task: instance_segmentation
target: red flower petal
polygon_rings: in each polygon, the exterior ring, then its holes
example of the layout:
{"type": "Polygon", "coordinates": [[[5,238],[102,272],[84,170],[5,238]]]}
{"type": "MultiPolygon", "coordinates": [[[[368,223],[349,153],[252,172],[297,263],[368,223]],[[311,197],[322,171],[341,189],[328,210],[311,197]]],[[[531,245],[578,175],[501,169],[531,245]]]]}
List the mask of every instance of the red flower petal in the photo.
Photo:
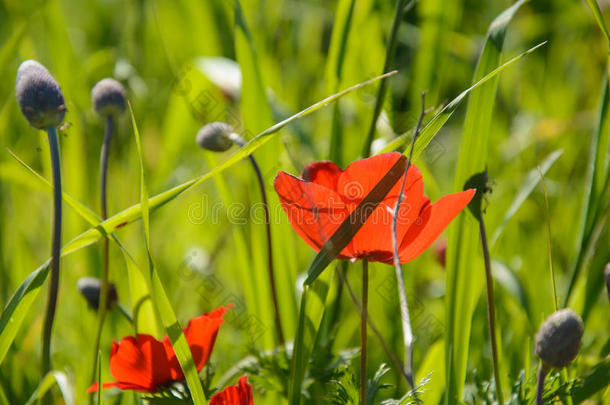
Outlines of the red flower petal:
{"type": "Polygon", "coordinates": [[[253,405],[252,387],[247,382],[247,376],[242,376],[239,380],[237,385],[227,387],[221,392],[214,395],[210,400],[209,405],[253,405]]]}
{"type": "MultiPolygon", "coordinates": [[[[118,388],[122,390],[131,390],[140,392],[153,393],[148,387],[144,387],[132,384],[119,382],[109,382],[102,384],[103,389],[111,388],[114,387],[118,388]]],[[[92,393],[97,391],[99,387],[97,382],[88,387],[87,393],[92,393]]]]}
{"type": "MultiPolygon", "coordinates": [[[[281,204],[287,215],[290,223],[297,233],[317,252],[336,230],[348,214],[345,204],[339,195],[330,189],[315,183],[305,181],[280,171],[274,181],[274,187],[279,197],[281,204]]],[[[353,252],[350,244],[341,253],[341,258],[350,258],[353,252]]]]}
{"type": "Polygon", "coordinates": [[[119,383],[136,387],[140,387],[139,391],[155,392],[157,387],[165,384],[172,380],[168,355],[163,344],[150,335],[140,334],[135,337],[129,336],[121,340],[118,344],[114,342],[111,350],[110,359],[110,370],[112,375],[119,383]]]}
{"type": "Polygon", "coordinates": [[[431,245],[459,212],[468,205],[475,193],[476,189],[470,189],[465,191],[444,196],[433,204],[426,204],[422,209],[420,214],[415,223],[411,226],[401,242],[400,250],[399,254],[401,263],[405,263],[415,258],[431,245]]]}
{"type": "MultiPolygon", "coordinates": [[[[357,204],[368,194],[387,173],[390,169],[402,155],[396,152],[380,154],[369,158],[359,160],[351,163],[339,177],[336,190],[339,195],[347,202],[353,202],[357,204]]],[[[385,198],[398,197],[401,182],[399,181],[390,191],[385,198]]]]}
{"type": "Polygon", "coordinates": [[[315,183],[336,191],[339,177],[344,171],[331,161],[320,161],[318,162],[313,162],[306,165],[301,174],[301,178],[306,181],[315,183]]]}
{"type": "Polygon", "coordinates": [[[191,350],[194,362],[199,372],[207,362],[213,349],[220,325],[224,322],[223,316],[232,305],[227,305],[226,307],[222,307],[196,318],[191,319],[184,330],[185,336],[191,350]]]}
{"type": "MultiPolygon", "coordinates": [[[[353,239],[354,250],[357,257],[367,257],[372,261],[378,261],[392,263],[393,251],[392,229],[393,213],[398,197],[398,191],[403,180],[404,176],[397,182],[396,196],[386,197],[375,209],[366,222],[353,239]]],[[[407,174],[407,178],[403,190],[404,196],[400,206],[397,224],[397,234],[398,240],[402,240],[409,228],[413,223],[419,213],[423,203],[427,200],[423,194],[423,182],[421,174],[415,166],[410,166],[407,174]]]]}

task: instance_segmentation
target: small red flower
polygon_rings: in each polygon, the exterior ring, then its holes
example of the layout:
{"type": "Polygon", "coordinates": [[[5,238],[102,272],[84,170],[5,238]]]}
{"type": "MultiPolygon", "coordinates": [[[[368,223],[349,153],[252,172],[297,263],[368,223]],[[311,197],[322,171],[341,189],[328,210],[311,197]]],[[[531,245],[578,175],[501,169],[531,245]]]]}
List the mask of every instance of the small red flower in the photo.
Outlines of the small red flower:
{"type": "MultiPolygon", "coordinates": [[[[342,223],[396,162],[400,157],[400,153],[386,153],[353,162],[344,170],[329,161],[314,162],[307,165],[299,178],[280,171],[273,182],[276,192],[294,230],[317,252],[342,223]]],[[[428,248],[459,212],[468,204],[475,193],[474,189],[444,196],[433,205],[423,193],[423,183],[421,174],[415,166],[411,165],[408,170],[406,181],[403,190],[404,196],[398,212],[397,229],[400,262],[405,263],[415,258],[428,248]]],[[[371,214],[366,222],[340,254],[339,259],[365,259],[392,264],[393,257],[392,230],[393,213],[403,179],[402,177],[371,214]]]]}
{"type": "MultiPolygon", "coordinates": [[[[170,342],[167,336],[160,341],[147,334],[139,334],[135,337],[131,336],[123,338],[119,343],[113,342],[110,355],[110,372],[116,381],[103,384],[103,388],[114,387],[124,390],[132,390],[143,392],[154,393],[161,387],[185,378],[170,342]]],[[[190,320],[186,328],[182,328],[198,371],[200,371],[208,361],[216,339],[219,327],[224,321],[223,316],[232,305],[227,305],[190,320]]],[[[87,392],[94,392],[98,390],[98,384],[94,383],[87,392]]]]}
{"type": "Polygon", "coordinates": [[[247,382],[247,376],[242,376],[239,380],[237,385],[230,386],[224,389],[223,391],[216,394],[210,399],[209,405],[253,405],[253,399],[252,388],[247,382]]]}

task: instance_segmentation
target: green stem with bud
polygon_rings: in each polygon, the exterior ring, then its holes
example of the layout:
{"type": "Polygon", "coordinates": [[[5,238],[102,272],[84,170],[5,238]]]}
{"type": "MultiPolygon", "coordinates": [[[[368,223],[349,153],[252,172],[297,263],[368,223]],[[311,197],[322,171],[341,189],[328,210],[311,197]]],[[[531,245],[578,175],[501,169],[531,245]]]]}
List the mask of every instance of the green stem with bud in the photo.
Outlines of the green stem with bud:
{"type": "MultiPolygon", "coordinates": [[[[102,256],[102,283],[98,303],[98,320],[94,348],[93,369],[91,379],[92,383],[96,381],[95,377],[97,370],[98,356],[103,326],[107,312],[108,302],[109,276],[109,240],[106,236],[103,241],[102,256]]],[[[107,219],[107,178],[108,160],[110,144],[113,134],[114,124],[112,116],[108,115],[106,117],[105,134],[101,150],[100,159],[100,203],[102,220],[107,219]]],[[[93,394],[90,398],[90,403],[93,403],[93,394]]]]}
{"type": "MultiPolygon", "coordinates": [[[[50,150],[53,181],[53,223],[50,271],[51,271],[48,297],[43,329],[42,366],[41,373],[43,378],[51,369],[50,349],[52,330],[56,309],[59,284],[60,266],[61,229],[62,219],[62,194],[60,156],[57,129],[54,125],[47,129],[50,150]]],[[[43,399],[43,403],[50,403],[50,394],[46,394],[43,399]]]]}

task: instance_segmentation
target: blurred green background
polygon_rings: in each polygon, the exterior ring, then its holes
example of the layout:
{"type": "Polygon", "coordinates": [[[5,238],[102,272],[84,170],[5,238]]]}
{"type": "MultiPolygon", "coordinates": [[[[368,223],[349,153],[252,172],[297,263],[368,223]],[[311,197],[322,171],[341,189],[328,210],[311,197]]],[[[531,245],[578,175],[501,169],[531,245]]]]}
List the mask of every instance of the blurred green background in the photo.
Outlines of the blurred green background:
{"type": "MultiPolygon", "coordinates": [[[[342,66],[338,68],[331,38],[346,1],[241,0],[250,39],[234,28],[234,1],[4,0],[0,2],[0,198],[0,303],[5,304],[25,277],[49,257],[51,202],[49,191],[37,183],[4,149],[8,148],[47,178],[51,178],[46,135],[29,127],[19,111],[14,92],[16,69],[23,60],[35,59],[45,65],[61,85],[67,105],[66,126],[60,130],[64,191],[99,212],[97,177],[104,122],[92,111],[89,91],[98,80],[111,76],[124,83],[140,130],[149,192],[154,195],[210,170],[235,150],[218,155],[200,150],[195,143],[195,133],[205,122],[228,121],[249,139],[262,130],[337,91],[382,73],[388,37],[394,14],[394,1],[356,0],[342,66]],[[254,47],[258,69],[233,62],[244,54],[244,42],[254,47]],[[249,74],[258,70],[260,82],[249,74]]],[[[545,40],[549,43],[501,73],[489,140],[488,170],[494,190],[487,198],[486,222],[491,236],[530,172],[556,149],[564,152],[546,175],[553,260],[559,300],[562,304],[578,248],[592,135],[595,127],[607,57],[605,39],[585,1],[543,0],[524,4],[510,25],[504,48],[504,61],[545,40]]],[[[273,348],[273,322],[266,275],[265,241],[255,177],[245,160],[151,214],[152,255],[178,317],[182,322],[229,301],[237,305],[220,332],[212,357],[217,379],[249,353],[273,348]]],[[[489,23],[512,2],[420,0],[408,10],[400,27],[394,67],[400,72],[389,80],[389,91],[377,127],[376,148],[414,127],[419,113],[419,92],[427,90],[426,107],[439,108],[469,87],[489,23]]],[[[291,229],[273,191],[272,181],[279,169],[297,175],[306,163],[331,157],[330,136],[336,121],[344,143],[331,156],[344,166],[360,156],[375,104],[376,84],[352,94],[282,130],[279,137],[257,151],[272,204],[272,230],[284,334],[292,340],[297,325],[299,280],[316,255],[291,229]]],[[[508,224],[491,251],[495,263],[497,315],[506,381],[515,382],[522,369],[532,378],[536,361],[532,352],[533,337],[541,321],[553,310],[544,195],[539,183],[508,224]]],[[[97,243],[62,260],[61,286],[53,342],[53,365],[67,375],[77,403],[85,403],[96,318],[75,288],[79,276],[100,276],[101,250],[97,243]]],[[[441,354],[445,320],[445,270],[436,257],[436,246],[404,267],[415,333],[414,364],[418,379],[445,365],[441,354]]],[[[577,377],[607,356],[608,302],[600,277],[610,256],[607,230],[604,226],[578,283],[570,305],[583,315],[585,296],[589,293],[582,353],[569,375],[577,377]],[[588,277],[597,280],[593,294],[584,287],[588,277]]],[[[0,370],[0,390],[9,403],[24,403],[39,384],[40,336],[46,293],[46,287],[33,305],[0,370]]],[[[466,106],[461,107],[415,163],[423,171],[426,194],[434,201],[451,191],[466,106]]],[[[121,118],[111,150],[109,176],[109,211],[110,215],[139,202],[139,168],[131,124],[127,113],[121,118]]],[[[372,264],[370,314],[393,349],[401,355],[401,330],[393,269],[385,264],[372,264]]],[[[473,312],[465,396],[477,395],[474,375],[485,381],[491,376],[484,291],[473,312]]],[[[358,347],[359,313],[345,294],[332,351],[358,347]]],[[[104,379],[110,379],[107,362],[111,342],[133,332],[116,310],[109,315],[102,339],[104,379]]],[[[120,250],[111,245],[111,278],[117,285],[121,303],[130,308],[128,273],[120,250]]],[[[116,232],[143,267],[147,260],[139,221],[116,232]]],[[[278,402],[274,392],[281,379],[251,376],[257,403],[278,402]]],[[[64,244],[90,227],[65,203],[64,244]]],[[[382,390],[377,398],[400,397],[408,388],[393,371],[383,379],[396,387],[382,390]]],[[[369,375],[389,359],[371,334],[369,375]]],[[[443,371],[437,371],[428,386],[437,402],[443,388],[443,371]]],[[[135,396],[108,392],[108,403],[133,403],[135,396]]],[[[347,275],[359,292],[359,266],[350,265],[347,275]]],[[[483,279],[483,272],[473,271],[472,279],[483,279]]],[[[605,15],[609,3],[600,3],[605,15]]]]}

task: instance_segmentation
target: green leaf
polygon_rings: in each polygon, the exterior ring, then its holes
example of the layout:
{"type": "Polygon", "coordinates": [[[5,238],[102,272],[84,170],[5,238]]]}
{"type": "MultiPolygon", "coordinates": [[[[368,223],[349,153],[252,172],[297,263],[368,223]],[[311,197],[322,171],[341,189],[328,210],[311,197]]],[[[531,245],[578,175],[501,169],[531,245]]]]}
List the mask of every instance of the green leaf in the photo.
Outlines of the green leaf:
{"type": "Polygon", "coordinates": [[[143,227],[150,274],[152,287],[152,301],[158,312],[184,374],[194,405],[206,405],[207,401],[199,378],[197,369],[193,360],[191,351],[162,283],[155,268],[151,253],[150,242],[149,203],[144,171],[142,151],[139,133],[131,105],[129,105],[134,134],[140,166],[140,181],[142,216],[143,227]]]}
{"type": "Polygon", "coordinates": [[[548,155],[540,165],[529,171],[523,184],[515,196],[503,219],[502,223],[496,228],[489,244],[491,250],[497,241],[504,229],[506,225],[515,214],[521,206],[527,199],[541,179],[541,172],[544,176],[555,162],[562,154],[564,150],[557,150],[548,155]]]}
{"type": "MultiPolygon", "coordinates": [[[[546,40],[511,59],[493,70],[481,78],[473,85],[461,93],[449,103],[428,122],[422,130],[416,141],[413,153],[414,162],[420,155],[455,111],[460,104],[470,93],[491,80],[496,80],[498,74],[507,68],[545,44],[546,40]]],[[[396,138],[382,149],[379,153],[383,153],[398,150],[403,150],[404,146],[410,142],[413,132],[408,130],[408,132],[396,138]]]]}
{"type": "Polygon", "coordinates": [[[55,383],[59,387],[64,401],[66,405],[72,405],[75,403],[72,389],[67,376],[65,373],[58,371],[51,371],[45,375],[32,395],[26,403],[26,405],[32,405],[41,399],[48,390],[52,388],[55,383]]]}
{"type": "MultiPolygon", "coordinates": [[[[336,12],[325,71],[325,87],[329,93],[337,91],[341,82],[347,44],[352,22],[355,0],[340,0],[337,5],[336,12]]],[[[329,151],[329,159],[340,166],[343,164],[343,129],[340,124],[341,118],[341,111],[338,101],[333,107],[333,114],[332,118],[329,151]]]]}
{"type": "MultiPolygon", "coordinates": [[[[461,401],[465,379],[469,347],[471,321],[475,304],[481,292],[483,275],[479,244],[479,226],[475,218],[467,213],[461,213],[449,228],[447,252],[446,310],[447,328],[445,351],[446,373],[446,391],[445,400],[447,404],[457,403],[461,401]],[[471,277],[477,273],[482,277],[471,277]]],[[[461,190],[468,179],[475,174],[486,170],[488,151],[488,139],[498,80],[497,73],[507,65],[501,65],[501,53],[508,24],[524,0],[516,3],[498,16],[491,24],[474,76],[475,86],[458,96],[457,104],[470,90],[470,94],[454,182],[454,190],[461,190]]],[[[428,131],[447,120],[457,105],[455,100],[427,125],[420,138],[421,142],[415,146],[416,151],[431,140],[437,130],[428,131]]],[[[513,62],[538,47],[538,46],[510,61],[513,62]]]]}
{"type": "Polygon", "coordinates": [[[50,261],[47,262],[30,274],[22,283],[10,299],[4,309],[0,318],[0,364],[2,363],[30,307],[38,295],[48,275],[50,261]]]}
{"type": "MultiPolygon", "coordinates": [[[[586,192],[581,222],[581,229],[576,248],[576,258],[571,269],[571,276],[564,303],[567,307],[577,282],[584,264],[590,251],[590,245],[595,243],[595,229],[601,217],[606,205],[606,195],[610,178],[610,166],[608,162],[607,155],[610,142],[610,133],[607,129],[607,125],[610,118],[610,91],[608,73],[606,73],[601,89],[601,97],[596,124],[594,129],[588,163],[587,183],[585,187],[586,192]]],[[[589,271],[596,271],[591,266],[589,271]]],[[[587,274],[587,281],[590,275],[587,274]]],[[[587,302],[587,306],[592,305],[587,302]]]]}
{"type": "Polygon", "coordinates": [[[575,402],[573,403],[580,403],[591,397],[600,391],[608,387],[608,383],[610,380],[610,357],[607,357],[592,368],[582,379],[582,383],[574,388],[572,392],[572,397],[575,402]]]}

